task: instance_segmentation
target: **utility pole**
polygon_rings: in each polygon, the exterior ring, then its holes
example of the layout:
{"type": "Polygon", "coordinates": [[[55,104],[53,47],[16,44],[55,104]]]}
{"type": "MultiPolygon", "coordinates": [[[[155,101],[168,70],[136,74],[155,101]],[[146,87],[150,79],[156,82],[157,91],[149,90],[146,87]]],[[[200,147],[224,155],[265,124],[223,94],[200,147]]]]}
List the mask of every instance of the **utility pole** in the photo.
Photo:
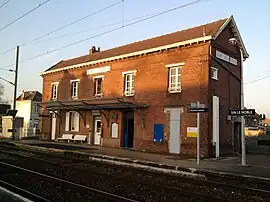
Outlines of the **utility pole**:
{"type": "MultiPolygon", "coordinates": [[[[197,165],[201,164],[200,163],[200,112],[197,112],[197,165]]],[[[197,101],[197,108],[200,108],[200,103],[201,102],[197,101]]]]}
{"type": "MultiPolygon", "coordinates": [[[[17,91],[17,87],[18,73],[19,57],[19,46],[17,45],[16,49],[15,64],[15,71],[14,86],[14,90],[13,105],[13,110],[16,110],[16,105],[17,91]]],[[[15,120],[16,114],[13,118],[12,131],[12,139],[15,140],[15,120]]]]}
{"type": "MultiPolygon", "coordinates": [[[[241,110],[244,110],[244,97],[243,80],[243,63],[244,59],[242,47],[240,46],[239,41],[235,38],[230,38],[229,41],[232,45],[236,45],[238,47],[240,54],[240,65],[241,77],[241,81],[240,86],[241,84],[240,100],[241,98],[240,103],[241,101],[240,106],[241,110]]],[[[245,129],[244,131],[245,123],[245,118],[242,114],[241,119],[241,154],[242,152],[241,161],[241,165],[243,166],[247,166],[246,161],[246,153],[245,136],[245,129]]]]}
{"type": "MultiPolygon", "coordinates": [[[[246,161],[246,152],[245,135],[245,128],[244,130],[245,124],[245,117],[243,116],[241,116],[241,144],[242,152],[241,165],[243,166],[247,166],[246,161]]],[[[241,68],[240,66],[241,72],[241,96],[241,110],[244,110],[244,97],[243,80],[243,60],[244,62],[243,54],[242,50],[238,43],[237,45],[239,49],[240,53],[240,62],[241,68]]]]}

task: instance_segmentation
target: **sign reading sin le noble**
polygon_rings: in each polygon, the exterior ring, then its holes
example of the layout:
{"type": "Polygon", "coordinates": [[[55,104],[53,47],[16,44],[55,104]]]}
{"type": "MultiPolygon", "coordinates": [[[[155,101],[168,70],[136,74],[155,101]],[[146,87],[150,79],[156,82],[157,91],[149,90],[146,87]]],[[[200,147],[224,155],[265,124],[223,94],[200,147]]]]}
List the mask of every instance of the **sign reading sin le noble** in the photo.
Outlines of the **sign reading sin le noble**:
{"type": "Polygon", "coordinates": [[[230,115],[239,116],[251,115],[255,115],[255,109],[244,109],[242,110],[230,110],[230,115]]]}

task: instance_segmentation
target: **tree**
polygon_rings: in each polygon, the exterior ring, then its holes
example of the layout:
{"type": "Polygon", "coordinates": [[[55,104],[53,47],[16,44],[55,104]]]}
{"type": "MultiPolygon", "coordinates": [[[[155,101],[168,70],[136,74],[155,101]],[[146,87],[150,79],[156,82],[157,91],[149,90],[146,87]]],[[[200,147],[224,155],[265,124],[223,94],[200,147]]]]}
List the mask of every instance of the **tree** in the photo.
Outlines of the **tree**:
{"type": "Polygon", "coordinates": [[[1,82],[0,84],[0,103],[4,103],[5,101],[3,97],[4,95],[4,86],[1,82]]]}

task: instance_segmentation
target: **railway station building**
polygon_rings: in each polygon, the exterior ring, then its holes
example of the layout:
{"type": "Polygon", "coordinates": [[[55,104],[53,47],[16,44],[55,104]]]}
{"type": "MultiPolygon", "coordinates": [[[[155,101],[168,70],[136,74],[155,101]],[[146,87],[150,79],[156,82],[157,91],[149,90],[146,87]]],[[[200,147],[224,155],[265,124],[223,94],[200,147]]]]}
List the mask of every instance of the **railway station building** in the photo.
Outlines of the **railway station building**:
{"type": "Polygon", "coordinates": [[[189,113],[188,109],[191,103],[199,102],[204,104],[208,111],[201,113],[200,135],[201,155],[205,157],[216,156],[217,151],[222,155],[235,153],[239,152],[241,143],[240,130],[241,123],[239,118],[229,116],[229,109],[240,109],[241,69],[241,51],[244,59],[249,57],[233,16],[231,17],[195,27],[117,47],[106,50],[93,46],[86,55],[60,61],[40,74],[43,80],[42,117],[42,131],[47,139],[58,140],[63,134],[82,135],[86,136],[86,143],[110,147],[121,147],[160,153],[196,155],[196,123],[196,113],[189,113]],[[233,38],[237,41],[236,45],[229,42],[233,38]]]}

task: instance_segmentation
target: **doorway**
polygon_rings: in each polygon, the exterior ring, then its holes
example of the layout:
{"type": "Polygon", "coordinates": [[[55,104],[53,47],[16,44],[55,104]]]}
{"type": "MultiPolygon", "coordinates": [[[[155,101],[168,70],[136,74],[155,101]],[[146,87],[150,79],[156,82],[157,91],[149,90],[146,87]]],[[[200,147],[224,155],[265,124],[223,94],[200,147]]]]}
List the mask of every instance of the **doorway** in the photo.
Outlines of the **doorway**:
{"type": "Polygon", "coordinates": [[[94,120],[94,144],[97,145],[101,145],[101,139],[102,127],[101,118],[99,117],[95,117],[94,120]]]}
{"type": "Polygon", "coordinates": [[[134,112],[125,112],[124,115],[124,128],[123,143],[123,147],[128,148],[133,148],[134,134],[134,112]]]}
{"type": "Polygon", "coordinates": [[[51,126],[51,140],[55,140],[56,130],[56,117],[55,113],[52,113],[51,126]]]}
{"type": "Polygon", "coordinates": [[[179,154],[181,150],[181,140],[180,125],[181,127],[180,120],[181,114],[183,111],[183,109],[181,108],[167,108],[166,110],[165,108],[165,113],[169,112],[170,118],[169,126],[170,128],[169,146],[169,153],[175,154],[179,154]]]}
{"type": "Polygon", "coordinates": [[[241,137],[241,130],[240,132],[241,127],[241,123],[239,122],[234,122],[233,126],[234,142],[234,152],[236,153],[240,153],[241,151],[241,143],[240,145],[241,137]]]}

